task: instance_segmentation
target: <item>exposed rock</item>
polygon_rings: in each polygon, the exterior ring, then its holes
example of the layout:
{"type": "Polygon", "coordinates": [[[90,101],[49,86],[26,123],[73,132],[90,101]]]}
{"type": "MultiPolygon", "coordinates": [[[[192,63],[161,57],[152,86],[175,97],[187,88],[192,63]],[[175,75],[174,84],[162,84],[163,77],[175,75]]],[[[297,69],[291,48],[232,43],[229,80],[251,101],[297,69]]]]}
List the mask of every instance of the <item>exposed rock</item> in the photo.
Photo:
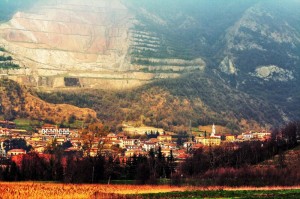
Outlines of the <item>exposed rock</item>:
{"type": "Polygon", "coordinates": [[[221,70],[223,72],[227,74],[237,74],[237,70],[234,65],[233,61],[227,56],[226,56],[222,61],[219,66],[219,67],[221,70]]]}
{"type": "MultiPolygon", "coordinates": [[[[47,1],[39,1],[28,11],[17,12],[9,22],[0,26],[0,42],[14,57],[20,64],[23,70],[15,71],[6,71],[10,78],[22,83],[32,86],[52,87],[56,88],[65,86],[62,81],[63,77],[75,77],[80,79],[82,87],[96,87],[98,86],[108,88],[115,81],[117,85],[110,88],[129,88],[139,86],[157,77],[160,78],[178,76],[177,74],[165,75],[166,74],[158,75],[146,73],[132,73],[128,71],[138,71],[146,68],[148,71],[172,71],[179,72],[187,70],[203,69],[205,62],[200,59],[188,61],[178,59],[168,60],[150,60],[157,64],[162,63],[156,68],[151,67],[151,65],[131,64],[130,52],[133,46],[135,50],[146,50],[155,51],[161,44],[159,39],[150,32],[144,31],[135,31],[132,27],[136,22],[134,14],[129,11],[127,7],[123,5],[121,0],[87,0],[83,1],[79,0],[49,0],[47,1]],[[44,82],[39,80],[45,78],[44,82]],[[163,67],[167,64],[170,67],[163,67]]],[[[164,25],[163,21],[145,10],[141,10],[148,18],[158,21],[164,25]]]]}
{"type": "Polygon", "coordinates": [[[269,65],[271,66],[262,66],[258,67],[255,71],[255,76],[265,80],[268,81],[268,80],[281,81],[286,81],[293,80],[294,78],[293,73],[292,71],[286,70],[274,65],[269,65]]]}

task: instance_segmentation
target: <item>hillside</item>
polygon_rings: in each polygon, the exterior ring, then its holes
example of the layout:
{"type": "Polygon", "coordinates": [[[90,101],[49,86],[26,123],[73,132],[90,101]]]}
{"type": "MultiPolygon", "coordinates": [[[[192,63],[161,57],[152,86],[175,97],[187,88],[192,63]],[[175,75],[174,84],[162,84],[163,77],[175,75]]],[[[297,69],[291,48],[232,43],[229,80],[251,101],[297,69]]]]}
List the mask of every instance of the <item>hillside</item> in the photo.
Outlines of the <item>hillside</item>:
{"type": "Polygon", "coordinates": [[[257,98],[254,98],[237,90],[232,89],[221,80],[212,74],[195,73],[171,80],[158,81],[134,90],[120,91],[114,92],[102,90],[87,90],[84,92],[76,91],[48,93],[39,92],[38,96],[47,101],[58,103],[68,103],[82,107],[92,107],[97,113],[99,118],[106,123],[110,123],[116,126],[123,121],[141,121],[145,124],[164,128],[166,130],[173,130],[178,132],[187,131],[191,120],[193,126],[195,126],[215,123],[226,126],[234,132],[249,128],[255,128],[261,125],[271,125],[283,123],[283,120],[280,109],[257,98]]]}
{"type": "Polygon", "coordinates": [[[82,107],[93,108],[101,119],[116,127],[124,120],[131,120],[172,130],[182,131],[187,129],[191,120],[193,126],[209,124],[215,122],[236,131],[252,126],[279,126],[288,121],[300,119],[300,91],[299,87],[300,79],[300,26],[299,1],[295,0],[282,1],[278,0],[230,0],[226,1],[210,0],[188,0],[184,1],[176,0],[153,1],[145,0],[99,0],[33,1],[29,0],[12,2],[2,0],[0,4],[7,8],[7,13],[0,15],[0,48],[5,50],[5,57],[11,56],[20,69],[1,69],[1,73],[22,84],[36,88],[37,95],[51,103],[68,103],[82,107]]]}
{"type": "Polygon", "coordinates": [[[71,105],[65,104],[56,104],[48,103],[34,96],[26,89],[14,82],[10,80],[6,80],[0,79],[0,90],[1,95],[0,98],[0,115],[4,115],[4,119],[11,120],[17,118],[23,117],[24,118],[28,117],[31,119],[39,120],[54,123],[62,123],[68,121],[72,117],[75,119],[84,121],[86,120],[97,119],[95,111],[85,108],[79,108],[71,105]]]}

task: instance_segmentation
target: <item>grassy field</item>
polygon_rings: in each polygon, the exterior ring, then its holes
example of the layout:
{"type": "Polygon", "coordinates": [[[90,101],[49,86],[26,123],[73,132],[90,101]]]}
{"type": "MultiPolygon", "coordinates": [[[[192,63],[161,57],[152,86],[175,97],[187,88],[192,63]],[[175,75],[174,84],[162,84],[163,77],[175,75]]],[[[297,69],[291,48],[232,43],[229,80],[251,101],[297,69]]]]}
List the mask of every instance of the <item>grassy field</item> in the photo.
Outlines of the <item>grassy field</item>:
{"type": "Polygon", "coordinates": [[[158,198],[156,199],[163,198],[178,198],[182,199],[187,198],[241,198],[245,199],[248,198],[252,199],[261,198],[282,198],[286,199],[289,198],[298,199],[300,196],[300,191],[299,189],[297,190],[234,190],[225,190],[195,191],[173,192],[168,193],[148,194],[133,195],[129,195],[128,198],[132,197],[133,198],[158,198]]]}
{"type": "Polygon", "coordinates": [[[16,124],[16,128],[20,129],[24,129],[30,131],[34,131],[36,126],[40,126],[40,122],[36,120],[32,120],[24,118],[18,118],[20,119],[15,119],[14,121],[16,124]]]}
{"type": "Polygon", "coordinates": [[[62,198],[67,199],[86,199],[90,198],[94,199],[107,198],[125,199],[148,198],[300,198],[300,187],[278,187],[256,188],[243,187],[239,188],[221,187],[181,187],[161,185],[157,186],[145,185],[107,185],[69,184],[49,183],[27,182],[10,183],[0,182],[0,198],[11,199],[34,199],[43,198],[52,199],[56,198],[58,199],[62,198]]]}

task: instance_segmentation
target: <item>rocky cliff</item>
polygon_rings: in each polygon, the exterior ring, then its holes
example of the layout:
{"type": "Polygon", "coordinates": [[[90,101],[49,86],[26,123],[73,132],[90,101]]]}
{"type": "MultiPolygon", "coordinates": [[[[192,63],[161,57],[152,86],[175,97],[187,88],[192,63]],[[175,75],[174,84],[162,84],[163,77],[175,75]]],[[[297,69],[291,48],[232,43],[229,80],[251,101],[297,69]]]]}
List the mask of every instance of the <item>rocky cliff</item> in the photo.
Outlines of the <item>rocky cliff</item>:
{"type": "Polygon", "coordinates": [[[74,86],[104,88],[123,88],[139,86],[156,78],[178,77],[177,72],[188,70],[202,69],[205,64],[202,60],[189,61],[174,59],[153,60],[131,59],[131,51],[132,47],[148,50],[159,48],[160,44],[150,33],[137,32],[133,28],[136,21],[134,14],[119,0],[88,0],[84,1],[78,0],[52,0],[46,1],[40,0],[29,9],[25,11],[20,11],[15,13],[10,21],[1,25],[0,30],[0,42],[3,47],[14,56],[16,60],[20,60],[22,68],[20,71],[9,71],[8,73],[14,80],[34,86],[57,87],[65,87],[69,77],[78,79],[79,84],[74,86]],[[168,66],[156,68],[150,66],[159,64],[168,66]],[[159,74],[150,74],[153,71],[160,70],[159,74]],[[154,64],[143,64],[142,61],[154,64]],[[138,45],[144,45],[144,47],[135,47],[138,45]]]}

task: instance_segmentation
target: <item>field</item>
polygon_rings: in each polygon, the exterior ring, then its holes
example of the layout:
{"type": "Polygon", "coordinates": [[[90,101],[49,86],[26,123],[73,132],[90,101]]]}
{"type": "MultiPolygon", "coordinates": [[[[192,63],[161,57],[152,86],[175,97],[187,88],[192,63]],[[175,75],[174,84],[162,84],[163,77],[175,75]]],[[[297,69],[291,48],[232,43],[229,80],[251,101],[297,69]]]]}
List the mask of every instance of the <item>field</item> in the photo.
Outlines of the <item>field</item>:
{"type": "Polygon", "coordinates": [[[41,198],[54,199],[85,199],[92,198],[90,199],[107,198],[122,198],[126,199],[141,198],[300,198],[300,187],[279,187],[257,188],[242,187],[240,188],[218,187],[188,187],[162,186],[140,185],[142,186],[134,185],[99,185],[77,184],[79,185],[69,184],[43,183],[37,182],[26,182],[10,183],[0,182],[0,199],[7,199],[36,199],[41,198]]]}

